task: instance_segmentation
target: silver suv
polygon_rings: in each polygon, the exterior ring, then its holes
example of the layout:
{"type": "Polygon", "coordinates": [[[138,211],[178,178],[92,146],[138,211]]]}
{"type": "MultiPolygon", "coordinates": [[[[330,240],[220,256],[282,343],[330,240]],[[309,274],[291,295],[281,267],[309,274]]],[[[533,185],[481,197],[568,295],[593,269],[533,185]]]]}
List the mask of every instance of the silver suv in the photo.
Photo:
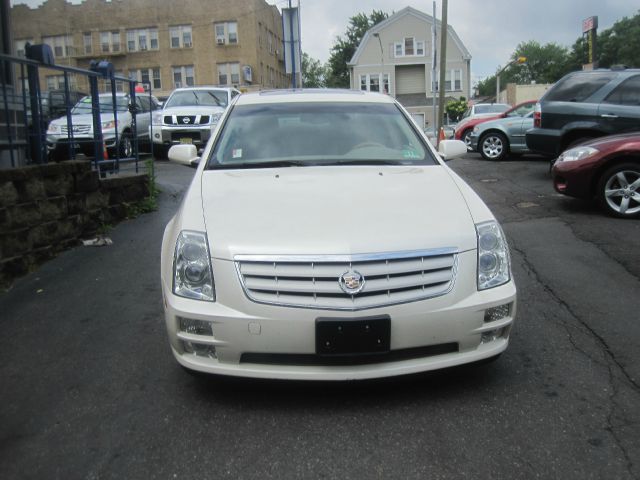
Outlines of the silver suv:
{"type": "Polygon", "coordinates": [[[232,99],[241,93],[233,88],[199,86],[195,87],[181,88],[174,90],[165,103],[162,110],[154,113],[150,134],[153,142],[153,149],[154,157],[159,159],[166,158],[168,149],[174,144],[194,144],[199,149],[204,148],[210,136],[211,131],[232,99]]]}

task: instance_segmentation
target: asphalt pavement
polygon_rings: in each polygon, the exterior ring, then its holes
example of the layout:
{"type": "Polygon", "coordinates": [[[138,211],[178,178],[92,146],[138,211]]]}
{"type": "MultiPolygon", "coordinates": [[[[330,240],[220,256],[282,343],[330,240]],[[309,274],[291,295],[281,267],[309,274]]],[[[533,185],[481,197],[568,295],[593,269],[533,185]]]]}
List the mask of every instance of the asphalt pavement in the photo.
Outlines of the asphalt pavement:
{"type": "Polygon", "coordinates": [[[112,247],[78,247],[66,252],[17,282],[0,298],[0,479],[103,479],[284,478],[521,479],[640,479],[640,222],[607,218],[592,203],[564,198],[553,192],[545,160],[527,156],[500,163],[487,162],[475,154],[450,162],[450,166],[472,185],[499,218],[510,242],[520,305],[509,349],[492,364],[384,380],[349,383],[313,383],[240,380],[191,376],[176,363],[169,349],[162,312],[159,273],[160,246],[164,226],[175,211],[194,170],[162,162],[156,164],[161,191],[158,211],[116,225],[110,233],[112,247]]]}

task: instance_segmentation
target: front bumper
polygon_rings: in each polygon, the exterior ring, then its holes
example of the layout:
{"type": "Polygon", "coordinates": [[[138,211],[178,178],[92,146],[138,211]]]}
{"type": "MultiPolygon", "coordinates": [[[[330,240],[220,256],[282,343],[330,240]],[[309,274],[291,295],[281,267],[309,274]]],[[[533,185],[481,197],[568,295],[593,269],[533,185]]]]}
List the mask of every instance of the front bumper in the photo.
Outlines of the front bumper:
{"type": "Polygon", "coordinates": [[[166,325],[173,354],[180,364],[190,369],[209,373],[247,377],[308,380],[345,380],[375,378],[423,372],[482,360],[499,354],[507,348],[510,329],[516,312],[516,290],[513,281],[499,287],[478,292],[476,288],[476,251],[459,253],[459,270],[453,290],[446,295],[416,302],[350,312],[264,305],[249,300],[244,294],[233,262],[214,259],[213,266],[216,278],[226,280],[216,284],[217,302],[203,302],[175,296],[171,292],[171,280],[163,279],[163,291],[166,325]],[[390,351],[395,353],[432,351],[424,356],[406,356],[399,360],[392,355],[379,357],[376,363],[338,365],[323,361],[316,353],[315,333],[317,318],[348,319],[387,315],[391,320],[390,351]],[[211,322],[213,336],[189,334],[179,329],[180,317],[211,322]],[[215,346],[215,356],[199,355],[185,351],[185,341],[215,346]],[[508,315],[493,321],[485,321],[485,309],[509,304],[508,315]],[[481,342],[483,332],[500,331],[500,335],[492,341],[481,342]],[[259,362],[255,358],[280,358],[278,362],[259,362]],[[452,345],[456,346],[453,350],[439,348],[452,345]],[[295,359],[288,363],[281,358],[295,359]]]}
{"type": "Polygon", "coordinates": [[[562,141],[561,131],[552,129],[534,128],[526,132],[526,143],[527,147],[530,151],[548,156],[557,157],[560,153],[561,139],[562,141]]]}
{"type": "MultiPolygon", "coordinates": [[[[84,151],[92,150],[95,143],[95,138],[92,136],[83,135],[79,136],[74,136],[72,140],[68,135],[47,134],[46,139],[47,149],[50,151],[54,151],[68,149],[70,144],[76,149],[84,151]]],[[[115,134],[106,133],[103,137],[103,142],[107,148],[114,148],[116,145],[116,139],[115,134]]]]}
{"type": "Polygon", "coordinates": [[[184,143],[191,143],[200,147],[204,147],[210,138],[212,130],[215,126],[215,125],[202,125],[185,127],[181,126],[159,125],[154,125],[150,130],[150,135],[154,144],[169,146],[184,143]]]}

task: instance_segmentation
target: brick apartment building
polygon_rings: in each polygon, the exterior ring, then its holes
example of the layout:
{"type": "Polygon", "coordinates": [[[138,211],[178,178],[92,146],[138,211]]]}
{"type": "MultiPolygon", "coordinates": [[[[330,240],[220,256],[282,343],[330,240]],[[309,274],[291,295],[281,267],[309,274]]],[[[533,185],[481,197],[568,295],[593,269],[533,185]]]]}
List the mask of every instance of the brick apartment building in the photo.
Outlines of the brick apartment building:
{"type": "MultiPolygon", "coordinates": [[[[86,0],[79,4],[72,4],[62,0],[48,0],[35,10],[21,4],[11,7],[14,54],[24,55],[25,43],[46,43],[52,47],[57,64],[88,68],[91,59],[107,60],[113,63],[116,74],[151,83],[155,96],[166,96],[175,88],[182,86],[199,85],[235,86],[241,89],[285,88],[290,84],[290,78],[285,72],[282,44],[282,17],[277,7],[260,0],[86,0]]],[[[40,81],[42,90],[63,88],[63,76],[52,70],[42,70],[40,81]]],[[[87,80],[79,77],[71,80],[74,88],[88,92],[87,80]]],[[[105,81],[101,88],[109,89],[105,81]]]]}

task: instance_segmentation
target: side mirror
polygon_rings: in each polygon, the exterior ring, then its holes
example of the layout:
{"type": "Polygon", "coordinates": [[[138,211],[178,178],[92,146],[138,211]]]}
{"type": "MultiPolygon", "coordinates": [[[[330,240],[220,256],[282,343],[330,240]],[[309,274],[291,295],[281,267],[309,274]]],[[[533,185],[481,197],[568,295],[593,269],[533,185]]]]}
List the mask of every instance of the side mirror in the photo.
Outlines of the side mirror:
{"type": "Polygon", "coordinates": [[[466,144],[462,141],[458,140],[441,140],[438,146],[438,151],[441,157],[446,161],[456,158],[460,157],[467,153],[467,148],[466,144]]]}
{"type": "Polygon", "coordinates": [[[170,161],[192,167],[197,167],[200,162],[200,157],[197,156],[197,149],[195,145],[188,145],[175,145],[170,148],[168,152],[168,158],[170,161]]]}

